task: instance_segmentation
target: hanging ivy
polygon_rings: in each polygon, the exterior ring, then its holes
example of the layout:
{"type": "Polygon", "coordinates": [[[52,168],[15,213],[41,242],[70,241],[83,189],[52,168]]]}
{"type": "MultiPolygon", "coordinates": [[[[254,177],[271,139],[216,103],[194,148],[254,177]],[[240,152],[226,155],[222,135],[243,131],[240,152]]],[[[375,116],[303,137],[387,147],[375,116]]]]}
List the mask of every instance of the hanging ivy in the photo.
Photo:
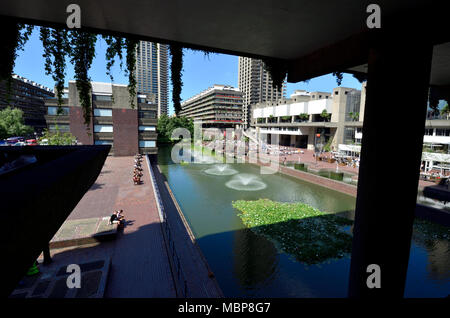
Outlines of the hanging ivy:
{"type": "Polygon", "coordinates": [[[357,73],[353,74],[353,77],[357,79],[360,83],[362,83],[366,81],[367,81],[367,74],[365,73],[357,73]]]}
{"type": "Polygon", "coordinates": [[[264,58],[266,59],[262,59],[264,71],[265,69],[269,74],[272,80],[272,86],[278,90],[279,91],[281,91],[283,83],[286,78],[288,70],[288,65],[286,61],[285,60],[270,58],[264,58]]]}
{"type": "Polygon", "coordinates": [[[106,63],[107,74],[110,78],[112,83],[114,81],[113,76],[111,72],[111,68],[112,68],[115,62],[115,56],[119,57],[120,63],[120,69],[122,69],[123,63],[122,65],[123,60],[122,51],[124,47],[125,43],[124,39],[120,37],[111,36],[107,35],[103,35],[102,37],[105,41],[107,43],[107,47],[105,57],[107,64],[106,63]]]}
{"type": "Polygon", "coordinates": [[[92,110],[91,95],[90,96],[91,88],[91,80],[88,74],[88,70],[90,69],[92,62],[95,56],[95,45],[97,38],[97,35],[82,31],[73,31],[71,34],[71,61],[74,66],[76,85],[79,95],[80,103],[83,109],[83,115],[86,126],[88,126],[90,122],[92,110]]]}
{"type": "Polygon", "coordinates": [[[343,73],[341,72],[333,72],[332,75],[336,77],[336,81],[338,86],[340,86],[342,83],[343,77],[343,73]]]}
{"type": "Polygon", "coordinates": [[[126,59],[127,71],[129,79],[128,89],[131,107],[134,108],[135,105],[134,100],[136,96],[136,76],[135,72],[136,60],[136,51],[140,41],[133,39],[125,39],[125,45],[127,54],[126,59]]]}
{"type": "Polygon", "coordinates": [[[15,19],[7,17],[3,17],[0,23],[1,31],[1,39],[2,47],[0,51],[0,81],[6,80],[7,93],[6,97],[8,101],[11,90],[12,82],[12,76],[18,51],[23,49],[24,45],[28,40],[33,30],[33,26],[18,23],[15,19]]]}
{"type": "Polygon", "coordinates": [[[64,89],[66,61],[66,55],[71,55],[71,49],[68,36],[68,30],[40,27],[40,39],[42,42],[44,49],[43,56],[45,60],[45,67],[46,75],[51,75],[53,80],[55,81],[56,92],[58,103],[58,114],[62,114],[63,110],[61,106],[63,101],[62,98],[64,89]]]}
{"type": "Polygon", "coordinates": [[[183,84],[181,79],[182,75],[183,61],[183,49],[181,46],[174,44],[170,44],[169,50],[171,57],[171,71],[172,93],[172,97],[174,108],[175,113],[178,114],[181,109],[181,92],[183,84]]]}

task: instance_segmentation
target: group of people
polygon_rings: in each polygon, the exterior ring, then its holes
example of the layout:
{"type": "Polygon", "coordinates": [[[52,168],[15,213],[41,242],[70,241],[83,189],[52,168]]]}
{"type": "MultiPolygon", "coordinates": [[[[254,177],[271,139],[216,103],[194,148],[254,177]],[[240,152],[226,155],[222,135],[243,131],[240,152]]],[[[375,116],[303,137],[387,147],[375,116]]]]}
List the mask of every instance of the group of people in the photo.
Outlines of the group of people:
{"type": "Polygon", "coordinates": [[[143,174],[142,171],[141,163],[142,161],[142,155],[140,154],[136,154],[135,159],[134,170],[133,175],[133,179],[134,185],[137,185],[142,183],[141,178],[143,174]]]}

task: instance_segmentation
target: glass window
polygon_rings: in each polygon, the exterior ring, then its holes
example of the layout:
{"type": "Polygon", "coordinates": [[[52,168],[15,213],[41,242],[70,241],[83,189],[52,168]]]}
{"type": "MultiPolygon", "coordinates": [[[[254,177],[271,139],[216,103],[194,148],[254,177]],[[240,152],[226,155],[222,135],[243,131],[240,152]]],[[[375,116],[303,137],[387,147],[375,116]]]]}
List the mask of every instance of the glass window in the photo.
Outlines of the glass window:
{"type": "Polygon", "coordinates": [[[113,141],[111,140],[95,140],[94,143],[96,145],[113,145],[113,141]]]}
{"type": "Polygon", "coordinates": [[[112,101],[112,95],[93,95],[93,99],[99,101],[112,101]]]}
{"type": "Polygon", "coordinates": [[[139,118],[148,118],[155,119],[156,117],[156,111],[139,111],[138,114],[139,118]]]}
{"type": "Polygon", "coordinates": [[[98,133],[101,132],[113,132],[113,126],[111,125],[94,125],[94,132],[98,133]]]}
{"type": "Polygon", "coordinates": [[[146,126],[140,125],[139,127],[139,131],[156,131],[156,127],[154,126],[146,126]]]}
{"type": "Polygon", "coordinates": [[[156,146],[156,142],[153,140],[140,140],[139,143],[139,147],[146,148],[154,147],[156,146]]]}
{"type": "Polygon", "coordinates": [[[48,126],[49,131],[54,132],[57,130],[60,132],[70,132],[70,125],[68,124],[49,124],[49,128],[48,126]]]}
{"type": "MultiPolygon", "coordinates": [[[[48,107],[48,111],[47,114],[50,115],[58,115],[57,110],[58,112],[58,107],[48,107]]],[[[61,115],[69,115],[69,107],[61,107],[62,111],[61,115]]]]}
{"type": "Polygon", "coordinates": [[[94,116],[99,117],[111,117],[112,115],[112,109],[96,109],[98,108],[94,109],[94,116]]]}

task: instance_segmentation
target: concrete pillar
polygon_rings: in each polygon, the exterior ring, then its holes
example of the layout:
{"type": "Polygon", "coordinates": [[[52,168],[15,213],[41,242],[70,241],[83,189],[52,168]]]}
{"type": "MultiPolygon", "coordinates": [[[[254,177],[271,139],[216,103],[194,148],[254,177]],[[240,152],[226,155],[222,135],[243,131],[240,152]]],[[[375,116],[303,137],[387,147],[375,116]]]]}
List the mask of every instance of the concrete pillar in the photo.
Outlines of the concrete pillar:
{"type": "Polygon", "coordinates": [[[366,100],[366,91],[367,81],[365,82],[363,82],[361,90],[360,110],[359,113],[359,121],[363,121],[364,117],[365,104],[366,100]]]}
{"type": "Polygon", "coordinates": [[[407,35],[402,33],[388,38],[386,33],[370,42],[372,47],[369,51],[368,76],[361,156],[357,194],[349,286],[349,296],[366,298],[383,297],[403,297],[409,257],[412,229],[416,200],[426,112],[432,52],[432,45],[428,44],[420,35],[414,34],[414,38],[406,39],[407,35]],[[392,139],[391,130],[383,124],[386,120],[386,110],[392,111],[401,107],[408,104],[408,112],[401,113],[406,117],[396,123],[397,131],[408,131],[408,138],[403,138],[401,153],[395,154],[386,146],[392,139]],[[381,269],[380,278],[381,288],[369,288],[367,281],[373,270],[368,272],[369,264],[376,264],[381,269]],[[395,155],[408,160],[401,160],[400,167],[393,167],[390,158],[395,155]],[[394,179],[390,173],[395,169],[396,173],[394,179]],[[415,92],[412,94],[402,94],[398,92],[415,92]]]}

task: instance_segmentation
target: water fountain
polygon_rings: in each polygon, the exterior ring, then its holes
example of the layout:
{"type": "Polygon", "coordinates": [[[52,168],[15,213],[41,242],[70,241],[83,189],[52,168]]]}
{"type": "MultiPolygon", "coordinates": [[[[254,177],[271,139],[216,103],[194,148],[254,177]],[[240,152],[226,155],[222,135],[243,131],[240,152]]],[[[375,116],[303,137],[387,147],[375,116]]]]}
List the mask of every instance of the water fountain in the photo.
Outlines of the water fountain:
{"type": "Polygon", "coordinates": [[[242,191],[256,191],[260,190],[265,189],[267,185],[257,176],[252,174],[248,174],[242,173],[244,174],[239,174],[235,176],[229,181],[226,184],[227,187],[235,190],[242,191]]]}
{"type": "Polygon", "coordinates": [[[229,167],[228,165],[224,164],[218,164],[216,165],[203,171],[206,173],[212,175],[226,176],[231,175],[238,173],[238,171],[229,167]]]}

